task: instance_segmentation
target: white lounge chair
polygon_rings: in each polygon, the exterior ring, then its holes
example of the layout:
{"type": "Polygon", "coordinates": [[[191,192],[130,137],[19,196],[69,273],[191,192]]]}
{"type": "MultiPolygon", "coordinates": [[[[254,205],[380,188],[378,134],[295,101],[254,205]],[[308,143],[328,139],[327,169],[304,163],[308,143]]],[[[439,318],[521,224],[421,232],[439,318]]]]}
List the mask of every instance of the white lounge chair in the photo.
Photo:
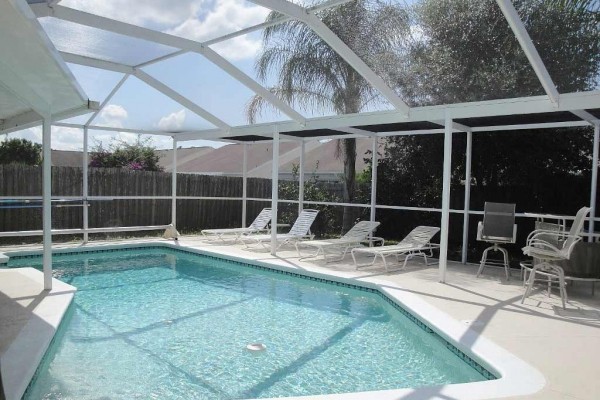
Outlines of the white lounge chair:
{"type": "Polygon", "coordinates": [[[248,227],[244,228],[209,229],[203,230],[201,232],[204,237],[211,240],[219,239],[225,241],[225,238],[233,236],[236,242],[244,234],[258,233],[266,230],[268,224],[271,219],[272,213],[270,208],[264,208],[257,216],[253,222],[248,227]]]}
{"type": "MultiPolygon", "coordinates": [[[[318,213],[318,210],[308,209],[304,209],[299,215],[290,230],[287,234],[276,234],[277,248],[278,248],[285,244],[301,240],[313,238],[309,233],[310,228],[318,213]]],[[[271,234],[243,234],[240,238],[243,243],[248,247],[259,244],[266,248],[267,248],[271,240],[271,234]]]]}
{"type": "Polygon", "coordinates": [[[345,234],[341,238],[322,240],[317,240],[301,241],[296,243],[296,248],[301,259],[306,258],[312,258],[322,254],[323,258],[326,262],[343,260],[349,249],[360,246],[361,242],[365,241],[367,238],[380,224],[379,222],[363,221],[359,221],[345,234]],[[309,247],[316,248],[316,253],[305,256],[302,256],[300,248],[303,247],[309,247]],[[327,252],[337,254],[341,254],[340,258],[332,259],[327,260],[327,252]]]}
{"type": "Polygon", "coordinates": [[[385,257],[395,256],[398,261],[400,256],[404,256],[404,262],[401,268],[405,268],[408,260],[413,257],[418,256],[424,257],[426,266],[428,253],[430,257],[432,250],[440,245],[431,243],[431,239],[440,231],[440,227],[418,226],[409,233],[402,241],[395,245],[387,245],[375,247],[361,248],[354,248],[351,252],[356,268],[369,265],[373,265],[378,257],[380,256],[387,272],[388,270],[388,264],[385,257]],[[359,265],[356,260],[356,254],[365,254],[375,256],[371,263],[359,265]]]}

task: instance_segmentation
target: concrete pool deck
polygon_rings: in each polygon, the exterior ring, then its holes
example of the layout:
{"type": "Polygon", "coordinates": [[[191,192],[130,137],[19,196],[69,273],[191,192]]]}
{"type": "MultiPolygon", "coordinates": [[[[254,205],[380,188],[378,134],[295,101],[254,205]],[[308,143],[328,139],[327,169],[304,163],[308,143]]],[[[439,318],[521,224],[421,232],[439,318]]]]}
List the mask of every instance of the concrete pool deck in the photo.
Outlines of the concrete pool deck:
{"type": "MultiPolygon", "coordinates": [[[[576,283],[568,288],[569,300],[566,311],[562,309],[559,298],[554,294],[549,298],[542,291],[537,291],[521,305],[520,300],[523,290],[522,284],[516,273],[511,281],[507,282],[502,278],[503,270],[488,268],[482,278],[474,278],[477,266],[449,263],[447,284],[439,284],[437,266],[425,267],[420,259],[412,260],[405,270],[386,273],[382,265],[366,267],[356,272],[349,256],[342,262],[324,263],[322,259],[299,261],[295,250],[281,250],[276,258],[264,251],[243,251],[242,246],[218,243],[208,243],[197,237],[183,236],[178,245],[214,252],[233,257],[242,257],[260,262],[274,263],[295,269],[350,278],[362,281],[374,279],[401,286],[401,290],[416,296],[509,351],[542,373],[546,381],[545,386],[535,394],[513,398],[544,399],[600,399],[600,382],[597,378],[600,358],[600,295],[592,296],[590,283],[576,283]]],[[[0,248],[0,252],[25,251],[39,251],[40,246],[12,246],[0,248]]],[[[0,309],[9,306],[4,285],[0,285],[1,298],[0,309]]],[[[81,250],[87,247],[76,244],[56,245],[56,249],[72,249],[81,250]]],[[[143,243],[167,243],[159,239],[139,240],[127,240],[128,244],[143,243]]],[[[115,244],[115,242],[93,242],[90,246],[115,244]]],[[[6,328],[3,322],[0,327],[0,337],[4,338],[6,328]]],[[[21,295],[13,293],[12,302],[21,295]]]]}

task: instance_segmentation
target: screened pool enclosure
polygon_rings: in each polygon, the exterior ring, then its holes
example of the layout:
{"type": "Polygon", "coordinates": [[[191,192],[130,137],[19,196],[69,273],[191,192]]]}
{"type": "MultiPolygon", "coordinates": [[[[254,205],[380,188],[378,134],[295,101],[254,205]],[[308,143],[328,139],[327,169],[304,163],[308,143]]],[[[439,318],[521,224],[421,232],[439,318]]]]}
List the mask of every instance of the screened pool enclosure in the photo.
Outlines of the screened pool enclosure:
{"type": "MultiPolygon", "coordinates": [[[[103,200],[102,196],[90,196],[88,190],[89,132],[124,132],[161,136],[173,139],[172,195],[162,197],[172,201],[171,222],[176,229],[177,201],[177,147],[183,143],[200,139],[240,144],[244,149],[242,197],[242,223],[246,224],[247,202],[260,200],[247,197],[247,153],[253,143],[269,141],[273,147],[271,207],[273,211],[273,223],[277,224],[279,163],[280,142],[294,142],[300,145],[298,209],[314,204],[368,208],[373,222],[381,209],[418,210],[439,213],[441,230],[439,265],[439,280],[444,283],[448,256],[448,226],[451,213],[463,214],[463,263],[466,259],[469,218],[480,211],[470,209],[470,184],[465,184],[464,209],[450,209],[452,138],[455,133],[466,134],[465,182],[471,182],[472,136],[482,132],[501,132],[529,129],[548,129],[568,127],[593,127],[590,192],[588,205],[592,208],[587,228],[590,234],[594,233],[600,130],[600,92],[597,81],[587,86],[590,90],[562,91],[562,77],[549,71],[563,71],[552,55],[538,49],[548,38],[531,38],[520,9],[509,0],[489,2],[495,13],[500,13],[525,64],[518,67],[536,79],[539,90],[531,96],[514,96],[504,91],[468,102],[445,102],[430,100],[427,106],[407,101],[403,89],[390,81],[356,43],[342,40],[322,19],[323,13],[350,4],[350,0],[332,0],[307,6],[284,0],[251,0],[242,6],[259,14],[263,19],[271,10],[279,14],[255,25],[243,20],[227,33],[199,40],[180,30],[158,26],[139,16],[113,15],[100,6],[96,14],[92,2],[29,0],[7,0],[0,4],[0,133],[9,133],[41,125],[43,134],[43,196],[39,198],[43,204],[44,269],[46,289],[51,287],[51,234],[80,233],[87,242],[88,234],[102,231],[164,229],[168,226],[93,228],[88,227],[87,207],[83,207],[83,226],[79,229],[51,231],[51,127],[76,129],[83,138],[83,193],[70,199],[84,202],[103,200]],[[273,77],[262,78],[229,52],[227,46],[242,38],[250,40],[266,29],[296,20],[322,41],[329,51],[334,52],[376,95],[377,101],[358,113],[339,114],[329,109],[310,111],[269,89],[273,77]],[[377,149],[385,137],[402,135],[444,135],[442,202],[438,208],[424,208],[377,204],[377,149]],[[305,146],[310,140],[368,138],[372,143],[372,177],[369,204],[307,202],[304,197],[305,146]],[[148,87],[191,113],[195,118],[186,126],[168,130],[150,122],[138,127],[112,126],[98,121],[101,114],[121,92],[136,87],[148,87]],[[257,97],[275,111],[258,117],[256,123],[244,124],[241,110],[231,110],[231,115],[215,110],[210,101],[196,93],[198,82],[185,83],[175,79],[181,72],[175,68],[180,60],[197,63],[200,76],[206,67],[219,73],[218,85],[257,97]],[[104,88],[104,98],[89,98],[69,68],[100,70],[112,74],[116,83],[104,88]]],[[[410,28],[412,36],[424,41],[431,39],[415,22],[410,28]]],[[[24,236],[38,232],[1,232],[0,236],[24,236]]],[[[235,96],[224,90],[216,102],[235,96]]],[[[155,196],[135,196],[122,199],[159,198],[155,196]]],[[[2,200],[26,200],[7,197],[2,200]]],[[[497,75],[499,87],[503,76],[497,75]]],[[[147,6],[141,1],[137,7],[147,6]]]]}

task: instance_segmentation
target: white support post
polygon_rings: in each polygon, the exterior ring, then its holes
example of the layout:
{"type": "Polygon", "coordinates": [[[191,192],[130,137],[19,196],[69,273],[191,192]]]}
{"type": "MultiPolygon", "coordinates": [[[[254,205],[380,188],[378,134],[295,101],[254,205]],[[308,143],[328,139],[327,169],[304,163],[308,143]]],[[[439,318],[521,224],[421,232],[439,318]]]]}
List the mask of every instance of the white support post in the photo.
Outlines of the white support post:
{"type": "Polygon", "coordinates": [[[370,221],[374,223],[376,216],[376,208],[377,186],[377,176],[378,154],[377,155],[378,147],[378,138],[375,134],[372,139],[372,171],[371,188],[370,221]]]}
{"type": "Polygon", "coordinates": [[[89,185],[88,180],[89,150],[89,136],[88,127],[84,125],[83,132],[83,156],[82,167],[83,183],[82,187],[83,205],[83,243],[87,244],[89,240],[89,235],[88,231],[89,225],[89,216],[88,201],[87,199],[89,194],[88,189],[89,185]]]}
{"type": "Polygon", "coordinates": [[[177,213],[177,141],[174,135],[173,137],[173,148],[172,171],[172,192],[171,196],[172,208],[172,219],[171,223],[173,226],[174,230],[176,230],[177,213]]]}
{"type": "Polygon", "coordinates": [[[466,265],[467,259],[468,246],[469,226],[470,197],[471,185],[472,154],[472,132],[466,132],[466,150],[465,173],[465,181],[464,204],[463,229],[462,254],[461,262],[466,265]]]}
{"type": "Polygon", "coordinates": [[[248,169],[247,166],[248,148],[249,144],[243,143],[243,152],[242,187],[242,227],[246,227],[247,221],[247,173],[248,169]]]}
{"type": "Polygon", "coordinates": [[[43,181],[42,192],[43,198],[42,202],[43,208],[43,262],[44,290],[52,290],[52,235],[51,230],[52,226],[51,211],[51,117],[47,114],[43,120],[43,134],[42,138],[43,152],[43,181]]]}
{"type": "Polygon", "coordinates": [[[304,206],[304,187],[305,155],[305,140],[301,140],[300,152],[299,169],[299,187],[298,202],[299,200],[298,207],[298,211],[299,215],[302,211],[304,206]]]}
{"type": "Polygon", "coordinates": [[[452,118],[447,110],[445,121],[444,146],[443,181],[442,206],[440,241],[439,270],[439,281],[444,284],[446,280],[447,259],[448,249],[450,194],[451,163],[452,147],[452,133],[453,129],[452,124],[452,118]]]}
{"type": "MultiPolygon", "coordinates": [[[[590,209],[591,207],[590,215],[589,232],[590,234],[594,233],[594,219],[596,215],[596,201],[597,195],[598,173],[599,164],[600,128],[600,122],[596,122],[594,125],[593,156],[592,171],[590,201],[590,209]]],[[[593,237],[590,236],[588,239],[590,242],[593,241],[593,237]]]]}
{"type": "Polygon", "coordinates": [[[278,126],[275,126],[273,134],[272,175],[272,202],[271,209],[272,207],[271,230],[271,254],[276,256],[277,242],[276,238],[277,234],[278,212],[278,186],[279,164],[279,142],[280,138],[278,126]]]}

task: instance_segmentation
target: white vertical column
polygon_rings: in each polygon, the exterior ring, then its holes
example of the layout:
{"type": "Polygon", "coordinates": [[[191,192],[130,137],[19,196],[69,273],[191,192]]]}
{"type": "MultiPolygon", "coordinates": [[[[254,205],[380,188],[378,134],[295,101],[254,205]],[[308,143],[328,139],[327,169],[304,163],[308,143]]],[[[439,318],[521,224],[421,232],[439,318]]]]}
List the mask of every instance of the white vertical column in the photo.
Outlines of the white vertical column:
{"type": "Polygon", "coordinates": [[[43,151],[43,163],[42,167],[43,175],[43,182],[42,191],[43,199],[42,203],[43,207],[43,262],[44,290],[52,290],[52,237],[51,230],[52,226],[51,213],[51,117],[47,114],[43,120],[43,135],[42,139],[43,151]]]}
{"type": "Polygon", "coordinates": [[[172,192],[171,196],[172,206],[172,219],[171,223],[176,230],[177,212],[177,141],[174,135],[173,138],[173,147],[172,170],[172,192]]]}
{"type": "Polygon", "coordinates": [[[464,204],[463,229],[462,254],[462,263],[466,265],[467,259],[469,228],[469,221],[471,181],[472,157],[472,132],[466,132],[466,150],[465,173],[465,181],[464,204]]]}
{"type": "Polygon", "coordinates": [[[371,189],[370,212],[370,221],[374,223],[376,216],[376,207],[377,185],[377,176],[378,154],[377,155],[378,147],[378,138],[375,134],[372,139],[372,178],[371,189]]]}
{"type": "Polygon", "coordinates": [[[272,207],[271,230],[271,254],[276,256],[277,242],[276,238],[277,234],[278,210],[278,185],[279,163],[279,127],[275,125],[273,134],[272,175],[272,202],[271,209],[272,207]]]}
{"type": "Polygon", "coordinates": [[[299,187],[298,202],[299,200],[298,209],[298,213],[301,213],[303,209],[304,197],[304,181],[305,159],[305,139],[301,139],[299,167],[299,187]]]}
{"type": "Polygon", "coordinates": [[[89,136],[88,127],[84,125],[83,132],[83,153],[82,168],[83,182],[82,186],[83,208],[83,243],[87,245],[89,238],[88,230],[89,228],[89,219],[88,196],[89,195],[88,190],[89,185],[88,181],[89,177],[88,178],[89,152],[89,136]]]}
{"type": "Polygon", "coordinates": [[[247,160],[248,144],[244,143],[243,146],[243,155],[242,178],[242,227],[246,227],[247,222],[247,160]]]}
{"type": "Polygon", "coordinates": [[[452,145],[452,118],[447,110],[445,121],[444,144],[443,183],[442,204],[440,249],[439,264],[439,281],[444,284],[446,279],[448,244],[449,224],[450,192],[451,165],[452,145]]]}
{"type": "MultiPolygon", "coordinates": [[[[590,234],[594,232],[594,219],[596,215],[596,206],[597,190],[598,178],[599,158],[600,126],[600,122],[596,122],[594,125],[593,156],[592,171],[590,201],[590,209],[591,207],[590,215],[589,232],[590,234]]],[[[588,239],[590,242],[594,239],[590,236],[588,239]]]]}

